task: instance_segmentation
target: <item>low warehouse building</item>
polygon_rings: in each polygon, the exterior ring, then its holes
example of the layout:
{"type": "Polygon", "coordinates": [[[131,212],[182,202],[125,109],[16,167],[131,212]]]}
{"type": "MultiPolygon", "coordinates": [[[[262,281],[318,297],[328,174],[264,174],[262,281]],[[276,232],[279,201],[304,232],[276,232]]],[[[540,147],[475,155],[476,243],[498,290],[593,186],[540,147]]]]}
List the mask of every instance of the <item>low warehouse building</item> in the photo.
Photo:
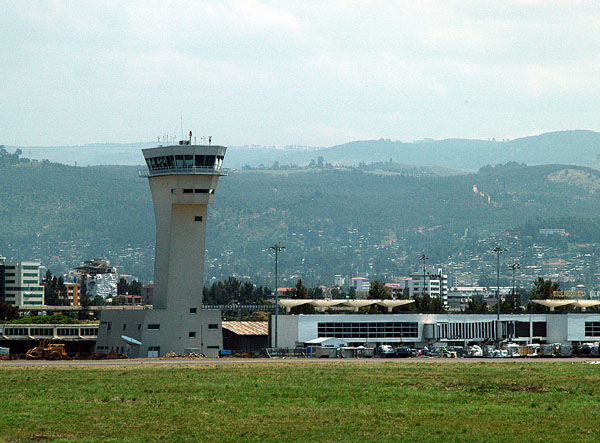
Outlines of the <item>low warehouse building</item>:
{"type": "Polygon", "coordinates": [[[260,351],[268,346],[268,321],[222,321],[223,343],[223,349],[226,349],[239,352],[247,352],[260,351]]]}

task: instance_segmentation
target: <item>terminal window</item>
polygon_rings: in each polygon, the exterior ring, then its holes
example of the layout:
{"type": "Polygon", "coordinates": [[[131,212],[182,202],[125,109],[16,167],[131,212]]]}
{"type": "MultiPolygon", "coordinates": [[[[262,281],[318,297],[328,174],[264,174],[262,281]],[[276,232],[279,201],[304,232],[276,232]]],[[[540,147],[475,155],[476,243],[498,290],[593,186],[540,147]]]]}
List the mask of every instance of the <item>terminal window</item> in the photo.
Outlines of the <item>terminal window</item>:
{"type": "Polygon", "coordinates": [[[418,338],[418,322],[324,322],[318,324],[318,337],[353,338],[418,338]]]}
{"type": "Polygon", "coordinates": [[[194,331],[190,331],[189,333],[189,337],[192,338],[196,337],[196,332],[194,331]]]}
{"type": "Polygon", "coordinates": [[[600,337],[600,322],[585,322],[585,336],[588,337],[600,337]]]}
{"type": "Polygon", "coordinates": [[[160,324],[148,324],[147,327],[148,330],[159,330],[160,328],[160,324]]]}
{"type": "Polygon", "coordinates": [[[202,216],[195,216],[195,221],[198,222],[202,222],[203,219],[202,216]]]}
{"type": "Polygon", "coordinates": [[[208,329],[210,330],[214,330],[218,329],[218,324],[208,324],[208,329]]]}
{"type": "Polygon", "coordinates": [[[190,308],[190,314],[196,314],[197,312],[197,308],[190,308]]]}

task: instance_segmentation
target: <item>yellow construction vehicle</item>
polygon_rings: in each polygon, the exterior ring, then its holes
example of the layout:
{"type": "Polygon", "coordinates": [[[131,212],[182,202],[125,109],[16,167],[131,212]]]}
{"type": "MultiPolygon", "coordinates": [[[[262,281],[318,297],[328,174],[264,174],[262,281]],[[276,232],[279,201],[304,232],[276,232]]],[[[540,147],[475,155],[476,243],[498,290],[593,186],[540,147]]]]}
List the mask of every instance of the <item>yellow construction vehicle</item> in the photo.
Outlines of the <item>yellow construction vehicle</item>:
{"type": "Polygon", "coordinates": [[[41,340],[38,346],[27,351],[26,356],[27,359],[44,359],[53,360],[68,359],[68,355],[65,350],[65,345],[57,343],[50,343],[45,340],[41,340]]]}

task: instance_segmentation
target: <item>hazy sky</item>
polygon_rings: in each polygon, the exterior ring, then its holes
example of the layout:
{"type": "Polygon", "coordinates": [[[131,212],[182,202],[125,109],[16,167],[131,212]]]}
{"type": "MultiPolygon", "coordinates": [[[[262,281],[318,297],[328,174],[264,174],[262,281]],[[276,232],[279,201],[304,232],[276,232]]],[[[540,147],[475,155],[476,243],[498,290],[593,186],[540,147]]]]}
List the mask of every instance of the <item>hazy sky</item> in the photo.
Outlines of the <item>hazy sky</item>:
{"type": "Polygon", "coordinates": [[[275,145],[300,144],[326,146],[356,139],[387,138],[409,141],[426,137],[512,138],[551,130],[570,129],[600,129],[600,2],[558,1],[380,1],[210,2],[38,1],[1,1],[0,6],[0,145],[46,145],[144,141],[166,133],[179,136],[181,112],[186,132],[191,127],[197,135],[213,135],[215,142],[232,145],[252,144],[275,145]]]}

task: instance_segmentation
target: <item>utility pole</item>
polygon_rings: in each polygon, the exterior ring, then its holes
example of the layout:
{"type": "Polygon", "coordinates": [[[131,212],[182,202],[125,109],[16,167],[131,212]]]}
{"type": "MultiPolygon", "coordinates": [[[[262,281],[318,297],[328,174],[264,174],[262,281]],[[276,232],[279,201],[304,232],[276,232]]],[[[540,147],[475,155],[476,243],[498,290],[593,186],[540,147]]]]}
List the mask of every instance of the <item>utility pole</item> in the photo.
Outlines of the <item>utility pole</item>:
{"type": "Polygon", "coordinates": [[[270,250],[273,250],[275,253],[275,299],[276,303],[275,310],[275,314],[274,337],[274,348],[278,347],[277,333],[278,331],[278,309],[279,311],[278,304],[278,253],[286,247],[281,245],[281,241],[272,246],[270,246],[270,250]]]}
{"type": "Polygon", "coordinates": [[[514,298],[516,294],[515,279],[515,271],[521,268],[520,264],[515,262],[511,264],[510,263],[509,268],[512,272],[512,292],[513,298],[514,298]]]}
{"type": "Polygon", "coordinates": [[[491,252],[497,254],[497,287],[496,291],[497,305],[497,329],[498,343],[500,343],[500,338],[501,334],[500,327],[500,302],[499,279],[499,259],[501,254],[507,251],[507,249],[496,246],[491,252]]]}
{"type": "MultiPolygon", "coordinates": [[[[512,272],[512,298],[513,308],[515,308],[516,301],[515,280],[515,271],[521,267],[519,263],[513,262],[513,263],[509,265],[509,268],[512,272]]],[[[513,330],[514,330],[513,337],[516,336],[516,323],[514,323],[513,330]]]]}
{"type": "Polygon", "coordinates": [[[423,261],[423,288],[422,292],[425,293],[425,287],[426,269],[426,261],[430,258],[423,254],[422,255],[420,258],[421,261],[423,261]]]}

